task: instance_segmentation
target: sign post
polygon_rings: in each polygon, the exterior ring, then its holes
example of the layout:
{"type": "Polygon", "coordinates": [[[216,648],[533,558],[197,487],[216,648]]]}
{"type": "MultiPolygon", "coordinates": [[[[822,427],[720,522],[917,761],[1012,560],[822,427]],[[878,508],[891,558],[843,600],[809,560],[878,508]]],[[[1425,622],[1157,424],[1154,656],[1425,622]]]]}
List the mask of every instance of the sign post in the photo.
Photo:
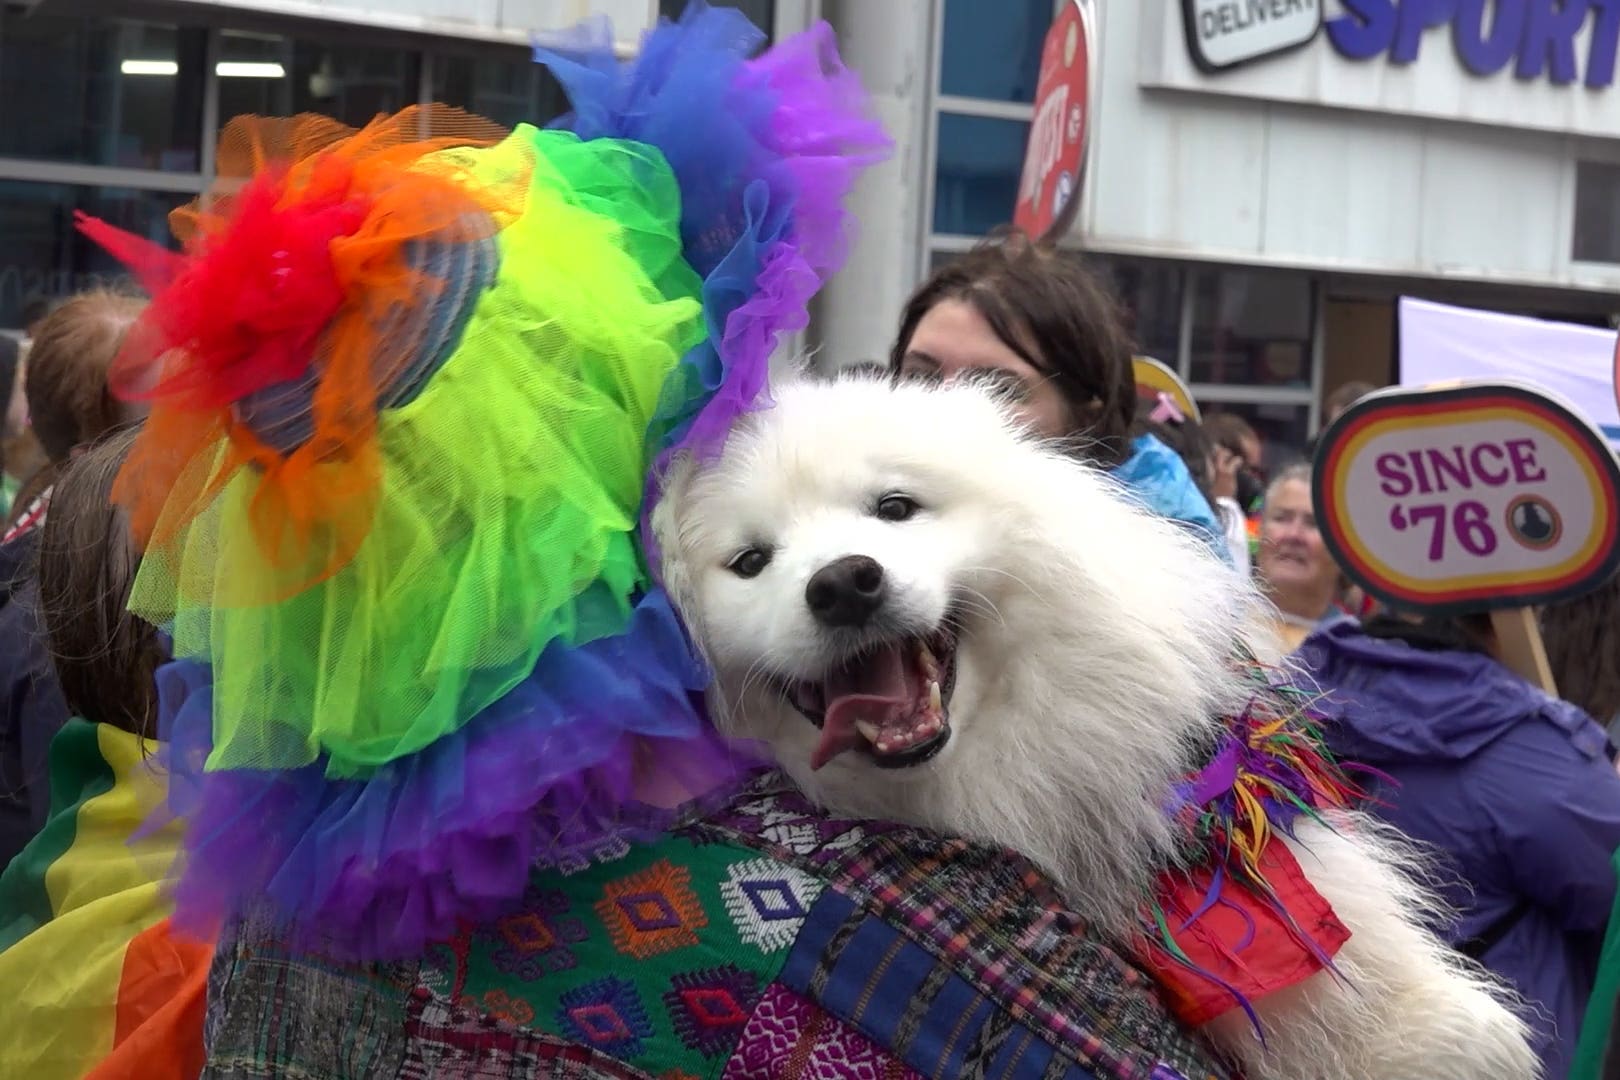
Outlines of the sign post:
{"type": "Polygon", "coordinates": [[[1078,209],[1091,130],[1092,91],[1096,57],[1096,14],[1092,0],[1066,0],[1045,37],[1030,131],[1012,223],[1034,240],[1060,236],[1070,225],[1078,209]]]}
{"type": "Polygon", "coordinates": [[[1313,502],[1324,541],[1346,575],[1370,594],[1402,613],[1441,615],[1490,613],[1502,662],[1549,692],[1556,692],[1534,617],[1534,607],[1576,597],[1602,584],[1620,568],[1620,465],[1601,432],[1565,400],[1526,384],[1507,381],[1464,381],[1413,389],[1377,391],[1350,407],[1323,435],[1314,465],[1313,502]]]}

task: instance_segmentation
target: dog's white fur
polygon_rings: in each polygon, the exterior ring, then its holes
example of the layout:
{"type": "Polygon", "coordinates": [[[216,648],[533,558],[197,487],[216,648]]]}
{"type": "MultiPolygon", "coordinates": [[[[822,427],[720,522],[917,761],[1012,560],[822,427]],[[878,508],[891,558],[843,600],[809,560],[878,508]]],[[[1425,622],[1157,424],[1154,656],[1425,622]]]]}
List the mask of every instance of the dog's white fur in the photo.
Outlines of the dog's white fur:
{"type": "MultiPolygon", "coordinates": [[[[847,379],[779,387],[776,406],[745,421],[716,463],[677,462],[654,520],[665,584],[716,672],[716,719],[732,734],[763,740],[806,793],[836,813],[904,821],[1017,849],[1052,874],[1080,913],[1123,940],[1132,934],[1154,876],[1173,856],[1174,838],[1162,808],[1196,741],[1252,693],[1227,664],[1234,638],[1252,638],[1261,602],[1253,590],[1184,530],[1133,506],[1104,474],[1028,437],[991,398],[971,387],[932,388],[847,379]],[[888,629],[924,633],[938,625],[953,600],[968,612],[960,639],[948,745],[932,762],[905,771],[880,770],[863,754],[847,753],[816,773],[808,764],[819,733],[780,693],[778,679],[819,679],[853,646],[813,620],[804,599],[807,579],[819,567],[851,553],[881,562],[889,583],[888,629]],[[890,524],[872,515],[877,500],[898,490],[923,507],[910,521],[890,524]],[[766,544],[774,555],[760,576],[746,581],[726,568],[737,551],[766,544]]],[[[1208,1035],[1258,1080],[1528,1080],[1539,1068],[1506,992],[1421,926],[1437,912],[1430,894],[1403,870],[1411,848],[1366,817],[1343,815],[1335,831],[1304,824],[1292,845],[1307,875],[1352,931],[1336,967],[1257,1003],[1268,1042],[1263,1049],[1240,1010],[1209,1024],[1208,1035]]]]}

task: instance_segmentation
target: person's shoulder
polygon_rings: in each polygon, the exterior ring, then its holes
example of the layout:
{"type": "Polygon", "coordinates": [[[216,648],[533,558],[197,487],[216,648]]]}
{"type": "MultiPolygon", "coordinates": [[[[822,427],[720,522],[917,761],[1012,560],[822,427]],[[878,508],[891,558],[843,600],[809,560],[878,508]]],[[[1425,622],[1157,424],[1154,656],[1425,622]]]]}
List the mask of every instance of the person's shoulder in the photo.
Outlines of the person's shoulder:
{"type": "MultiPolygon", "coordinates": [[[[891,956],[890,970],[907,970],[940,995],[910,1021],[945,1031],[963,1023],[991,1027],[1021,1016],[1022,1038],[1061,1056],[1087,1040],[1124,1060],[1149,1056],[1188,1075],[1221,1075],[1198,1040],[1184,1031],[1168,1013],[1140,966],[1068,907],[1053,882],[1027,859],[1008,850],[892,823],[840,819],[823,813],[783,779],[756,790],[693,830],[696,835],[754,848],[780,862],[813,872],[822,888],[790,948],[807,961],[818,956],[822,979],[814,988],[817,1004],[837,1011],[843,1002],[875,1002],[894,990],[873,955],[891,956]],[[1101,1001],[1109,1001],[1136,1017],[1132,1031],[1089,1025],[1101,1001]],[[840,943],[862,941],[860,949],[843,949],[840,943]]],[[[895,1046],[905,1046],[905,1009],[898,1004],[845,1018],[895,1046]]],[[[791,957],[783,974],[797,970],[791,957]]]]}
{"type": "Polygon", "coordinates": [[[1550,751],[1568,754],[1571,758],[1584,761],[1608,761],[1611,756],[1610,741],[1606,730],[1582,709],[1570,702],[1543,693],[1538,690],[1526,702],[1526,722],[1510,732],[1504,742],[1504,747],[1532,746],[1538,752],[1550,751]]]}

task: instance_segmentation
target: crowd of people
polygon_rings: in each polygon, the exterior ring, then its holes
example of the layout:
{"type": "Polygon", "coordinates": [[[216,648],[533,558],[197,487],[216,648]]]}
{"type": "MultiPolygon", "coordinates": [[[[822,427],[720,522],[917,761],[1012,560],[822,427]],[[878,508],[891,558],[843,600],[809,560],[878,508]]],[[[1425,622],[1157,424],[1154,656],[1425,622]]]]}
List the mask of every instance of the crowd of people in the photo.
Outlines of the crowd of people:
{"type": "MultiPolygon", "coordinates": [[[[130,610],[153,523],[131,524],[132,455],[146,437],[151,396],[114,393],[114,366],[164,318],[148,319],[159,301],[135,290],[74,295],[32,313],[20,347],[0,335],[0,387],[13,387],[5,409],[5,533],[0,548],[0,939],[0,1073],[21,1076],[128,1075],[235,1076],[495,1075],[452,1065],[469,1046],[490,1054],[497,1025],[513,1040],[504,1075],[550,1075],[594,1044],[646,1066],[655,1026],[621,1008],[622,1039],[602,1043],[580,1028],[569,1050],[533,1007],[563,964],[612,964],[613,955],[565,910],[608,871],[586,859],[535,877],[522,916],[455,914],[449,934],[410,957],[411,971],[299,949],[234,910],[200,936],[172,925],[168,879],[186,844],[181,823],[159,821],[182,757],[168,745],[178,728],[163,699],[195,688],[172,633],[130,610]],[[157,933],[165,951],[129,1007],[132,943],[157,933]]],[[[1114,478],[1121,491],[1196,534],[1265,593],[1282,673],[1313,689],[1328,749],[1367,769],[1367,807],[1434,852],[1433,876],[1455,915],[1439,933],[1522,995],[1548,1080],[1620,1075],[1620,1051],[1606,1044],[1615,989],[1598,965],[1616,896],[1615,852],[1620,848],[1620,581],[1538,614],[1560,697],[1550,697],[1503,666],[1488,618],[1423,619],[1378,606],[1352,586],[1324,544],[1313,513],[1310,457],[1266,469],[1260,437],[1240,416],[1216,411],[1202,422],[1138,400],[1129,339],[1114,296],[1082,260],[1008,232],[938,269],[900,313],[887,371],[894,380],[980,380],[1002,396],[1031,430],[1114,478]]],[[[1047,1042],[1086,1038],[1099,1075],[1134,1076],[1141,1061],[1178,1063],[1152,1076],[1219,1075],[1197,1040],[1164,1009],[1125,946],[1076,924],[1087,958],[1055,952],[1045,969],[1021,953],[1024,987],[1043,986],[1037,1007],[984,976],[998,962],[988,939],[931,955],[938,977],[970,986],[951,1015],[906,1017],[934,1034],[942,1074],[967,1068],[949,1030],[977,1009],[1005,1011],[1047,1042]],[[1106,990],[1113,1016],[1086,1011],[1106,990]]],[[[727,904],[744,904],[738,873],[790,882],[782,902],[795,907],[823,889],[850,890],[890,932],[864,953],[868,969],[925,921],[903,890],[857,879],[834,857],[874,823],[835,822],[780,782],[750,788],[740,811],[687,826],[749,857],[678,865],[682,883],[718,873],[727,904]]],[[[1040,870],[976,848],[896,832],[886,859],[913,855],[928,871],[907,879],[943,923],[1017,883],[1004,924],[1032,934],[1065,916],[1040,870]]],[[[817,1053],[899,1066],[897,1044],[839,1023],[802,987],[777,999],[773,1047],[820,1023],[817,1053]]],[[[696,277],[676,287],[663,266],[645,271],[641,299],[658,289],[668,327],[653,330],[686,348],[699,339],[696,277]]],[[[757,977],[721,916],[690,922],[690,941],[734,987],[757,977]]],[[[645,885],[692,849],[646,839],[645,885]]],[[[212,518],[186,558],[228,552],[228,523],[212,518]]],[[[618,349],[559,330],[536,349],[618,349]]],[[[1375,387],[1352,383],[1326,402],[1325,423],[1375,387]]],[[[286,648],[324,649],[329,642],[315,630],[277,640],[286,648]]],[[[385,441],[386,469],[428,468],[385,441]]],[[[457,587],[477,591],[505,584],[470,568],[457,587]]],[[[635,438],[657,427],[655,387],[635,438]]],[[[689,1075],[695,1051],[664,1063],[670,1075],[689,1075]]],[[[671,441],[692,429],[695,409],[670,421],[671,441]]],[[[222,478],[188,490],[223,500],[222,478]]],[[[525,685],[526,670],[487,698],[525,685]]],[[[705,1044],[675,1021],[689,1050],[705,1044]]],[[[488,634],[474,613],[461,632],[488,634]]],[[[788,1075],[764,1062],[747,1075],[788,1075]]],[[[194,566],[162,570],[179,582],[194,566]]]]}

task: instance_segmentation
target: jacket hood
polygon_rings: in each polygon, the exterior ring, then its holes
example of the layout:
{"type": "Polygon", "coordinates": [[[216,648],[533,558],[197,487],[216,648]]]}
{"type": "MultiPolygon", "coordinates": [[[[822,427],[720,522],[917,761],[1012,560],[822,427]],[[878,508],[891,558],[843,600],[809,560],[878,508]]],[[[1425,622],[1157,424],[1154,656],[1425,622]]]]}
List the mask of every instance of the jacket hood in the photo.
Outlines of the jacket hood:
{"type": "Polygon", "coordinates": [[[1340,617],[1324,624],[1306,640],[1294,657],[1327,696],[1317,706],[1326,721],[1327,740],[1341,757],[1367,764],[1459,761],[1471,756],[1527,717],[1558,711],[1579,712],[1576,707],[1549,696],[1486,655],[1465,651],[1430,651],[1400,641],[1368,636],[1354,618],[1340,617]]]}

